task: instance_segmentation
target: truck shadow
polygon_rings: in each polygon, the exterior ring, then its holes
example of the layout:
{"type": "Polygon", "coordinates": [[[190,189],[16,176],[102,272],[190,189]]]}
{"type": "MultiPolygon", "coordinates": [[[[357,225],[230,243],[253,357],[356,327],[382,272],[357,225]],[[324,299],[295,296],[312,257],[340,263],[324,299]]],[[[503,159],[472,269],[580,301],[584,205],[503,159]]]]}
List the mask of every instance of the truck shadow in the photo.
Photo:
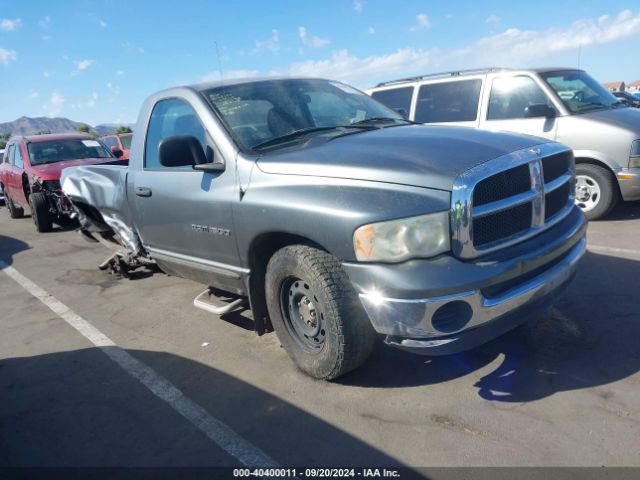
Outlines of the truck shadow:
{"type": "Polygon", "coordinates": [[[344,384],[373,387],[402,387],[433,384],[468,377],[482,398],[503,402],[525,402],[547,397],[557,392],[601,386],[626,378],[640,371],[640,350],[637,345],[640,334],[640,305],[637,294],[637,278],[640,271],[640,261],[596,254],[588,252],[581,262],[576,279],[549,315],[537,319],[469,352],[443,357],[423,357],[379,345],[368,363],[342,380],[344,384]],[[494,362],[503,358],[496,369],[478,380],[474,372],[494,362]]]}
{"type": "Polygon", "coordinates": [[[13,260],[14,255],[20,252],[31,248],[28,244],[16,238],[3,235],[0,234],[0,261],[7,265],[11,265],[13,260]]]}
{"type": "MultiPolygon", "coordinates": [[[[131,377],[97,347],[26,357],[0,359],[0,466],[38,467],[42,466],[143,467],[183,467],[242,466],[233,458],[164,402],[131,377]]],[[[286,466],[403,466],[398,461],[346,432],[250,384],[204,364],[166,352],[127,350],[130,355],[149,366],[176,386],[189,398],[279,463],[286,466]]],[[[217,478],[216,472],[208,472],[208,478],[217,478]]],[[[185,471],[184,478],[191,478],[193,472],[185,471]]]]}
{"type": "Polygon", "coordinates": [[[632,202],[623,202],[619,203],[617,207],[607,216],[600,220],[604,222],[611,221],[624,221],[629,220],[636,219],[640,218],[640,201],[636,201],[632,202]]]}

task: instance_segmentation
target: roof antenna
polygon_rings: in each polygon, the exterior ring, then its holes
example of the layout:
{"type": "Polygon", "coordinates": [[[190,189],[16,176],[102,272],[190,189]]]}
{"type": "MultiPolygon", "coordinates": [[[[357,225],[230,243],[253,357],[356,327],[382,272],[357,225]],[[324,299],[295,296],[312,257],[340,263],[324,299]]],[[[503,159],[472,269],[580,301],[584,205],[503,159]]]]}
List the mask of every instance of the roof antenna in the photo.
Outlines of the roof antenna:
{"type": "Polygon", "coordinates": [[[214,41],[214,45],[215,47],[218,64],[220,79],[221,83],[224,83],[224,77],[221,63],[221,59],[217,42],[218,41],[214,41]]]}

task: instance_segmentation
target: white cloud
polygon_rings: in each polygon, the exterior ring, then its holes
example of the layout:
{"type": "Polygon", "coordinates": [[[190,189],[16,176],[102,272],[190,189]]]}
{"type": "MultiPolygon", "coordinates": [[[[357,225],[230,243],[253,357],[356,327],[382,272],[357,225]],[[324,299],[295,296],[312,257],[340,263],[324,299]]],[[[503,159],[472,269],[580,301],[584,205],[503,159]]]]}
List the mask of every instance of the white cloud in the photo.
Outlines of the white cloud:
{"type": "Polygon", "coordinates": [[[99,97],[97,92],[93,92],[88,99],[83,101],[79,101],[75,103],[70,103],[70,107],[75,110],[80,110],[94,108],[96,105],[99,97]]]}
{"type": "Polygon", "coordinates": [[[118,70],[117,72],[116,70],[116,75],[119,76],[125,75],[123,74],[125,73],[124,70],[118,70]]]}
{"type": "Polygon", "coordinates": [[[0,48],[0,62],[6,65],[14,61],[16,61],[17,57],[17,53],[13,50],[8,50],[1,47],[0,48]]]}
{"type": "Polygon", "coordinates": [[[49,101],[42,106],[42,110],[46,116],[54,117],[60,114],[66,102],[66,100],[57,89],[52,92],[49,101]]]}
{"type": "Polygon", "coordinates": [[[74,71],[73,70],[72,75],[76,75],[82,71],[86,70],[90,65],[94,63],[94,60],[88,59],[84,59],[82,60],[74,60],[73,63],[74,63],[76,67],[74,71]]]}
{"type": "Polygon", "coordinates": [[[308,35],[305,27],[301,26],[302,27],[298,27],[298,31],[299,37],[302,43],[306,46],[312,48],[316,48],[324,46],[330,43],[329,39],[308,35]]]}
{"type": "Polygon", "coordinates": [[[447,19],[453,19],[454,17],[454,15],[450,13],[448,14],[446,14],[445,17],[447,19]]]}
{"type": "MultiPolygon", "coordinates": [[[[255,77],[259,75],[259,71],[255,70],[247,69],[236,69],[238,70],[222,71],[223,79],[246,78],[255,77]]],[[[221,75],[219,71],[212,71],[201,76],[198,80],[200,82],[204,82],[221,81],[221,75]]]]}
{"type": "Polygon", "coordinates": [[[533,59],[547,57],[551,55],[576,49],[582,47],[605,44],[640,34],[640,13],[635,14],[629,10],[624,10],[612,18],[605,15],[595,20],[591,19],[584,19],[575,21],[566,28],[553,28],[538,31],[510,28],[501,33],[483,38],[468,46],[451,52],[451,57],[467,57],[477,64],[517,64],[522,65],[533,59]]]}
{"type": "Polygon", "coordinates": [[[0,29],[6,31],[12,31],[17,29],[21,27],[22,25],[21,19],[17,18],[12,20],[10,19],[4,19],[0,20],[0,29]]]}
{"type": "Polygon", "coordinates": [[[145,49],[143,47],[139,46],[134,46],[128,41],[124,41],[120,43],[122,47],[127,53],[136,53],[143,54],[145,53],[145,49]]]}
{"type": "Polygon", "coordinates": [[[501,17],[495,14],[491,14],[485,19],[485,23],[491,24],[492,23],[498,23],[501,21],[501,17]]]}
{"type": "Polygon", "coordinates": [[[32,100],[38,98],[39,96],[39,92],[35,90],[31,89],[28,95],[28,99],[32,100]]]}
{"type": "Polygon", "coordinates": [[[87,100],[84,104],[84,106],[88,108],[92,108],[95,106],[98,99],[98,95],[97,92],[92,92],[92,94],[89,100],[87,100]]]}
{"type": "Polygon", "coordinates": [[[417,22],[415,25],[411,26],[409,30],[412,32],[415,32],[419,30],[426,29],[430,28],[431,24],[428,15],[424,13],[419,13],[416,17],[417,22]]]}
{"type": "Polygon", "coordinates": [[[44,71],[43,73],[43,77],[48,78],[50,77],[51,73],[48,71],[44,71]]]}
{"type": "Polygon", "coordinates": [[[423,71],[431,63],[435,50],[428,50],[408,48],[404,48],[392,53],[379,56],[372,56],[361,58],[351,54],[345,48],[332,53],[331,57],[325,60],[310,60],[292,63],[287,69],[280,71],[272,71],[271,75],[286,75],[322,77],[333,78],[346,81],[354,81],[372,83],[381,79],[400,74],[406,74],[409,68],[413,71],[423,71]]]}
{"type": "Polygon", "coordinates": [[[51,40],[52,37],[48,35],[46,35],[41,37],[43,41],[47,42],[51,40]]]}
{"type": "Polygon", "coordinates": [[[294,62],[284,69],[275,70],[269,73],[273,75],[287,75],[316,76],[340,79],[365,87],[371,86],[377,82],[398,77],[422,74],[434,69],[443,70],[465,67],[469,68],[490,65],[508,65],[516,67],[531,65],[534,60],[548,58],[556,54],[587,46],[606,44],[634,36],[640,36],[640,14],[625,10],[616,15],[604,16],[593,19],[582,19],[562,27],[556,27],[543,30],[522,30],[511,28],[497,34],[484,37],[462,48],[446,51],[437,49],[405,48],[389,53],[375,56],[359,57],[344,49],[333,52],[330,56],[324,59],[294,62]]]}
{"type": "Polygon", "coordinates": [[[254,53],[258,53],[264,51],[269,51],[275,53],[280,50],[279,33],[277,29],[273,29],[269,38],[265,40],[255,40],[255,46],[254,53]]]}
{"type": "Polygon", "coordinates": [[[370,26],[369,26],[367,30],[368,33],[372,35],[376,33],[376,31],[374,27],[370,26]]]}
{"type": "Polygon", "coordinates": [[[45,16],[44,18],[38,21],[38,25],[42,28],[49,28],[49,27],[51,24],[51,20],[50,16],[45,16]]]}
{"type": "Polygon", "coordinates": [[[353,3],[353,9],[358,13],[362,13],[364,8],[364,2],[361,0],[354,0],[353,3]]]}
{"type": "Polygon", "coordinates": [[[100,27],[105,28],[109,25],[103,20],[102,19],[98,19],[98,24],[99,22],[100,27]]]}

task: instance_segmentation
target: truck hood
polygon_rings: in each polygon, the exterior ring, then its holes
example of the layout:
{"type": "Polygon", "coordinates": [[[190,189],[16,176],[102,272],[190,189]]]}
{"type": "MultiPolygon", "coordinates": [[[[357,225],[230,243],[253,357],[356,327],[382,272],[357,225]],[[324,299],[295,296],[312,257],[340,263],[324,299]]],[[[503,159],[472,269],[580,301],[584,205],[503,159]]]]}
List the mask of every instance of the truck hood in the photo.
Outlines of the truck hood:
{"type": "Polygon", "coordinates": [[[39,165],[32,165],[30,168],[32,174],[38,176],[43,180],[59,180],[62,170],[68,167],[99,164],[112,163],[116,164],[121,162],[120,160],[113,158],[85,158],[87,159],[71,160],[39,165]]]}
{"type": "Polygon", "coordinates": [[[577,119],[583,118],[583,119],[595,122],[609,126],[614,126],[628,131],[640,137],[640,109],[632,107],[627,107],[625,108],[608,109],[606,110],[596,111],[572,116],[577,119]]]}
{"type": "Polygon", "coordinates": [[[549,141],[541,138],[498,132],[482,131],[475,128],[412,125],[379,129],[337,137],[316,137],[297,147],[271,152],[260,157],[257,162],[259,168],[266,173],[357,179],[432,188],[451,191],[454,179],[468,169],[503,155],[549,141]]]}

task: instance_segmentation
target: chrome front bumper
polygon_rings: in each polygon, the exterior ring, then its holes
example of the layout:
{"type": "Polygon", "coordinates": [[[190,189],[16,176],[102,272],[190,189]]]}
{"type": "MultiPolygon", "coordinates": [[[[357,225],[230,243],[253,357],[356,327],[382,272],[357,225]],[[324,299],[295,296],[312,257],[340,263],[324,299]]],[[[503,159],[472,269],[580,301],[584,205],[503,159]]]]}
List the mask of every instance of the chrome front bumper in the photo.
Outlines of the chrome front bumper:
{"type": "Polygon", "coordinates": [[[586,240],[583,236],[566,252],[549,267],[533,273],[520,282],[515,279],[512,286],[503,287],[497,295],[489,297],[482,289],[466,291],[445,296],[417,299],[386,298],[374,292],[360,293],[360,299],[374,327],[380,332],[387,334],[386,343],[402,348],[426,354],[447,354],[468,349],[498,336],[528,319],[529,314],[549,305],[574,276],[578,262],[586,250],[586,240]],[[396,334],[388,331],[388,327],[395,319],[395,325],[402,326],[396,334]]]}

